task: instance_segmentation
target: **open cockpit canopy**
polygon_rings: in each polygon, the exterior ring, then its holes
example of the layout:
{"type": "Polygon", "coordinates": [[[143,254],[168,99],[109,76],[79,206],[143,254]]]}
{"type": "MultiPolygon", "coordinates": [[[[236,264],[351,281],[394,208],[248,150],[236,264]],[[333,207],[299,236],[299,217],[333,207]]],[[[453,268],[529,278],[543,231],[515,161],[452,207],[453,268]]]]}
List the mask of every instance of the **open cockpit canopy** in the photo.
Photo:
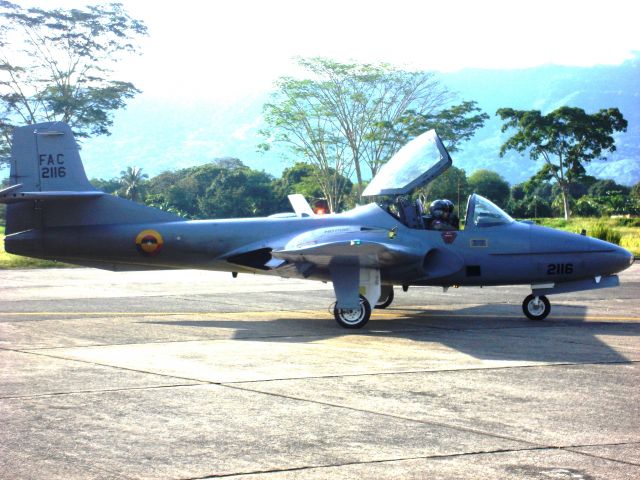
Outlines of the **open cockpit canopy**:
{"type": "Polygon", "coordinates": [[[434,130],[429,130],[406,144],[383,166],[364,191],[362,196],[397,195],[408,195],[414,190],[430,182],[451,166],[452,160],[437,134],[434,130]]]}

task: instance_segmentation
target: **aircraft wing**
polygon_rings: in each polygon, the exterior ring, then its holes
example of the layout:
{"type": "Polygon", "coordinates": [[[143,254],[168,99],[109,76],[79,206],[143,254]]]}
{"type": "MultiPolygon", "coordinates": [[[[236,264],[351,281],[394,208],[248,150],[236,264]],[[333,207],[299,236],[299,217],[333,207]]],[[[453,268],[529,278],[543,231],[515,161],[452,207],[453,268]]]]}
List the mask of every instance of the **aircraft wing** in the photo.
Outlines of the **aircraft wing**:
{"type": "Polygon", "coordinates": [[[388,266],[396,266],[401,264],[415,262],[418,257],[417,253],[402,245],[389,242],[370,241],[354,239],[321,243],[295,248],[289,248],[270,252],[273,257],[295,263],[310,263],[322,267],[341,265],[358,265],[362,267],[379,269],[388,266]]]}
{"type": "Polygon", "coordinates": [[[381,294],[381,280],[380,271],[388,267],[400,267],[404,265],[410,265],[420,261],[420,253],[407,246],[390,239],[386,240],[378,236],[378,239],[339,239],[317,243],[311,242],[296,245],[271,252],[272,257],[281,261],[286,261],[307,269],[315,267],[324,270],[328,270],[333,283],[338,308],[355,308],[359,306],[359,294],[365,295],[370,305],[375,305],[381,294]]]}

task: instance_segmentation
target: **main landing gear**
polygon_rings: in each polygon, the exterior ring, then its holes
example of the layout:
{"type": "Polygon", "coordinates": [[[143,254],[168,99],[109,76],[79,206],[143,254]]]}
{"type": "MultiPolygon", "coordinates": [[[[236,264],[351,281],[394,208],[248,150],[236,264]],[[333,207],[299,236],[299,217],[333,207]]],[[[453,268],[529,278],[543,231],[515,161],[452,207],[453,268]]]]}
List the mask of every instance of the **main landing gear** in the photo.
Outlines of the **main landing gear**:
{"type": "Polygon", "coordinates": [[[391,305],[394,299],[394,291],[392,286],[386,287],[388,286],[383,286],[380,297],[374,308],[377,309],[384,309],[391,305]]]}
{"type": "MultiPolygon", "coordinates": [[[[363,327],[369,321],[371,314],[371,306],[364,296],[360,295],[360,303],[359,308],[353,309],[340,309],[334,306],[334,316],[338,324],[345,328],[355,329],[363,327]]],[[[394,301],[394,291],[392,286],[383,286],[380,297],[374,308],[379,309],[385,309],[394,301]]]]}
{"type": "Polygon", "coordinates": [[[538,321],[547,317],[551,308],[550,303],[546,296],[542,295],[538,296],[531,294],[525,298],[522,305],[523,311],[527,318],[538,321]]]}
{"type": "Polygon", "coordinates": [[[371,306],[364,296],[360,295],[360,301],[359,308],[349,309],[345,309],[334,307],[334,316],[338,324],[344,328],[355,329],[361,328],[369,321],[371,314],[371,306]]]}

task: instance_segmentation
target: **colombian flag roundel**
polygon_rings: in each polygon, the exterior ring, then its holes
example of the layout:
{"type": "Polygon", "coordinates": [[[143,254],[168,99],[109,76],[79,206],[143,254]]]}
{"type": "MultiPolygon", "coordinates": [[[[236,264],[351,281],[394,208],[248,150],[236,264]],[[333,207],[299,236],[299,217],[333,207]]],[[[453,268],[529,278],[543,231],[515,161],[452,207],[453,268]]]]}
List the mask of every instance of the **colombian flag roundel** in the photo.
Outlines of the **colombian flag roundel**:
{"type": "Polygon", "coordinates": [[[146,256],[153,256],[158,254],[163,245],[163,238],[156,230],[144,230],[137,235],[136,240],[136,249],[142,254],[146,256]]]}

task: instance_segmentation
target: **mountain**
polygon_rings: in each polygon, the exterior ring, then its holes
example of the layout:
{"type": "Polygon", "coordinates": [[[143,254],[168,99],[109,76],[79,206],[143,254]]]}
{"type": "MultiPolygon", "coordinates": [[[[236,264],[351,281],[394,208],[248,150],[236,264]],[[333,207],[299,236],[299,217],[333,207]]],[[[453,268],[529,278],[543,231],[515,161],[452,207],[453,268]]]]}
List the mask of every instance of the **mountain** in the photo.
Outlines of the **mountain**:
{"type": "MultiPolygon", "coordinates": [[[[454,165],[464,168],[469,173],[481,168],[499,171],[511,184],[524,181],[542,166],[514,152],[501,159],[498,154],[501,145],[509,134],[500,132],[501,121],[494,115],[497,108],[539,109],[546,113],[562,105],[577,106],[593,113],[601,108],[618,107],[629,122],[628,132],[616,135],[618,151],[608,156],[608,161],[593,162],[588,172],[600,177],[612,178],[621,183],[634,185],[640,178],[640,56],[619,66],[575,67],[549,66],[518,70],[485,70],[469,69],[440,75],[443,84],[459,94],[458,100],[474,100],[492,117],[478,133],[454,155],[454,165]]],[[[275,153],[259,154],[256,147],[263,140],[260,136],[262,106],[268,99],[269,92],[260,92],[224,104],[208,102],[187,103],[164,99],[155,99],[142,94],[130,102],[127,109],[116,113],[111,137],[92,138],[83,144],[82,154],[89,177],[113,178],[128,166],[140,166],[151,176],[163,171],[205,163],[219,157],[237,157],[252,168],[261,169],[277,176],[294,160],[285,160],[275,153]]]]}
{"type": "Polygon", "coordinates": [[[81,153],[89,178],[113,178],[128,166],[141,166],[150,177],[162,172],[206,163],[218,157],[233,157],[241,159],[247,165],[279,176],[285,166],[277,157],[257,153],[257,146],[261,140],[258,131],[262,127],[261,118],[262,105],[268,100],[267,92],[232,101],[226,104],[203,102],[184,103],[171,100],[149,98],[142,94],[130,102],[126,110],[120,111],[115,114],[111,137],[95,137],[83,143],[81,153]]]}
{"type": "Polygon", "coordinates": [[[545,114],[563,105],[582,108],[591,114],[602,108],[618,107],[628,122],[627,132],[615,134],[617,151],[607,155],[607,161],[594,161],[587,170],[596,177],[611,178],[620,183],[631,185],[640,181],[640,56],[619,66],[599,66],[587,68],[551,66],[519,70],[500,71],[492,70],[465,70],[454,73],[441,75],[442,82],[450,89],[459,93],[459,99],[476,100],[481,108],[491,116],[490,121],[454,156],[454,164],[470,172],[484,167],[500,172],[510,183],[518,183],[532,176],[542,165],[541,161],[537,163],[515,152],[511,152],[501,159],[498,154],[500,147],[512,132],[500,133],[502,122],[495,114],[496,110],[503,107],[519,109],[539,109],[545,114]]]}

